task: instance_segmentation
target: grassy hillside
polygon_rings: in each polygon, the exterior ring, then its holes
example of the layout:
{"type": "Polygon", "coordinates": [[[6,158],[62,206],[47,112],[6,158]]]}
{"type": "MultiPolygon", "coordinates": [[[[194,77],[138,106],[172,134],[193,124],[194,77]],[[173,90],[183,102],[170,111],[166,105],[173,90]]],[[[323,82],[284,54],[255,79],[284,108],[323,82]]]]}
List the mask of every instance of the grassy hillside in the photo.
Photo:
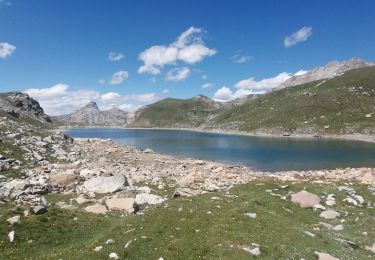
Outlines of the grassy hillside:
{"type": "Polygon", "coordinates": [[[351,134],[355,133],[370,134],[375,134],[375,67],[369,67],[352,70],[330,80],[314,82],[298,86],[287,88],[267,94],[242,105],[225,109],[209,123],[209,128],[215,128],[253,132],[258,131],[277,134],[285,132],[307,134],[351,134]]]}
{"type": "Polygon", "coordinates": [[[220,105],[217,103],[203,96],[199,96],[186,100],[169,98],[147,106],[136,112],[135,120],[129,124],[129,127],[155,127],[178,128],[194,128],[202,126],[207,120],[219,111],[220,105]]]}

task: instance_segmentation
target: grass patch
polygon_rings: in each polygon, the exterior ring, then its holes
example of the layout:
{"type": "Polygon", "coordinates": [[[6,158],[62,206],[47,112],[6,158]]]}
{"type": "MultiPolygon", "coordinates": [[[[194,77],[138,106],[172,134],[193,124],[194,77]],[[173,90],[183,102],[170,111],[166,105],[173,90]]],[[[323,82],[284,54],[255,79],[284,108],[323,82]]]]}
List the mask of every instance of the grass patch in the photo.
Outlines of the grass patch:
{"type": "MultiPolygon", "coordinates": [[[[75,211],[65,211],[52,208],[44,215],[25,218],[20,224],[12,227],[5,224],[5,219],[20,211],[2,206],[0,226],[0,259],[11,259],[107,259],[111,252],[117,252],[122,259],[157,259],[161,257],[168,259],[248,259],[253,257],[238,248],[242,245],[256,243],[260,245],[263,259],[315,259],[314,251],[327,252],[341,259],[369,259],[371,252],[364,250],[363,246],[372,244],[375,240],[374,209],[362,207],[351,207],[341,201],[345,196],[345,192],[339,192],[335,185],[301,184],[294,184],[286,189],[273,190],[273,192],[284,195],[291,191],[298,191],[304,188],[309,191],[321,195],[332,193],[336,194],[338,203],[334,208],[341,213],[345,221],[343,231],[336,232],[323,229],[315,230],[320,220],[319,213],[310,209],[303,209],[292,203],[271,195],[264,190],[279,188],[280,183],[267,180],[239,186],[231,190],[206,194],[197,197],[172,199],[147,211],[145,215],[122,217],[118,215],[101,216],[75,211]],[[357,243],[361,248],[353,249],[337,242],[334,238],[343,238],[357,243]],[[16,231],[16,242],[11,244],[6,240],[6,234],[12,229],[16,231]],[[243,215],[248,212],[255,212],[258,216],[255,220],[243,215]],[[317,234],[314,238],[305,235],[304,230],[317,234]],[[103,244],[103,250],[97,253],[92,249],[103,244]],[[116,243],[104,245],[106,239],[114,239],[116,243]],[[126,250],[124,246],[128,241],[132,241],[126,250]],[[34,242],[28,243],[31,238],[34,242]],[[367,236],[362,233],[367,232],[367,236]]],[[[356,191],[368,201],[374,200],[366,186],[355,185],[356,191]]],[[[332,225],[339,224],[339,220],[326,221],[332,225]]]]}

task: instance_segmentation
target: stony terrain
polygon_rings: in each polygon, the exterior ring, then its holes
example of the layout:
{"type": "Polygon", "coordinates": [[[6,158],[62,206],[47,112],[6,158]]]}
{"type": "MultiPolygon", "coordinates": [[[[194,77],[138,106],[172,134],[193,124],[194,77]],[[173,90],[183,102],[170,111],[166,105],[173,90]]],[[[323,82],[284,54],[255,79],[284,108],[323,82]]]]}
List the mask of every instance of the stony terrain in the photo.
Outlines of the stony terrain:
{"type": "Polygon", "coordinates": [[[77,126],[124,126],[127,121],[127,115],[128,113],[120,109],[116,108],[112,108],[104,111],[100,110],[95,102],[91,102],[77,111],[67,115],[55,116],[54,119],[58,122],[64,125],[77,126]]]}
{"type": "Polygon", "coordinates": [[[110,140],[88,139],[73,139],[54,130],[46,131],[31,125],[3,117],[0,121],[1,129],[0,174],[0,258],[55,259],[57,255],[75,259],[92,258],[102,259],[145,258],[174,258],[181,254],[188,258],[210,257],[243,259],[259,255],[267,259],[298,257],[308,259],[336,259],[327,257],[333,256],[339,259],[363,259],[374,257],[375,224],[375,169],[369,168],[298,172],[260,173],[244,167],[158,154],[149,149],[139,150],[117,144],[110,140]],[[278,242],[267,233],[280,238],[281,243],[299,243],[296,249],[278,247],[278,242]],[[42,237],[55,241],[64,247],[54,247],[42,237]],[[154,244],[155,250],[145,247],[143,241],[154,244]],[[43,251],[35,251],[35,246],[43,248],[43,251]],[[196,244],[189,242],[207,239],[196,244]],[[279,222],[280,227],[272,226],[279,222]],[[122,244],[117,243],[126,237],[122,244]],[[243,226],[245,221],[249,227],[243,226]]]}

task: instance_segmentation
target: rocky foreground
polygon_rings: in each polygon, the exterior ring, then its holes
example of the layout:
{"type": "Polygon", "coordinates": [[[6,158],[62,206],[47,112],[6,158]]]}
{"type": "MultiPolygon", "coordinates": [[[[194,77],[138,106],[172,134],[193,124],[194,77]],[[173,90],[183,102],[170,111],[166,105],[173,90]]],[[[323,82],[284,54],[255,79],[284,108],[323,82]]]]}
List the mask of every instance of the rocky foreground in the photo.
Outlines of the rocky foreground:
{"type": "MultiPolygon", "coordinates": [[[[229,165],[213,162],[158,154],[149,149],[141,150],[117,144],[111,140],[89,139],[74,139],[56,131],[42,131],[25,123],[21,124],[5,118],[0,118],[1,131],[0,136],[1,153],[0,158],[0,205],[8,205],[21,206],[26,209],[22,215],[15,215],[7,219],[10,226],[7,236],[10,242],[14,242],[17,236],[11,227],[30,215],[43,215],[53,206],[66,210],[102,214],[142,215],[146,213],[149,205],[165,204],[177,197],[191,197],[203,194],[229,190],[236,185],[262,181],[275,181],[284,183],[280,190],[296,183],[337,184],[338,190],[346,195],[340,200],[351,207],[374,208],[374,200],[367,201],[352,187],[353,183],[366,185],[371,193],[375,196],[375,169],[371,168],[325,170],[315,171],[292,171],[276,173],[267,173],[257,172],[243,166],[229,165]],[[49,202],[45,197],[51,194],[68,195],[72,198],[68,201],[49,202]],[[172,196],[168,195],[169,190],[173,190],[172,196]]],[[[341,217],[342,213],[336,211],[336,194],[332,193],[321,196],[305,191],[282,193],[277,188],[264,191],[271,196],[299,205],[303,208],[312,208],[319,211],[323,229],[342,230],[343,224],[334,225],[324,222],[341,217]]],[[[261,249],[258,244],[240,246],[243,250],[253,255],[261,255],[261,249]]],[[[338,259],[323,253],[315,252],[319,259],[338,259]]],[[[375,253],[375,244],[362,246],[375,253]]],[[[246,217],[257,218],[256,212],[247,212],[246,217]]],[[[351,241],[340,241],[354,247],[358,245],[351,241]]],[[[312,232],[306,231],[307,236],[315,236],[312,232]]],[[[118,255],[114,253],[111,258],[117,259],[118,255]]],[[[94,250],[101,251],[100,246],[94,250]]]]}

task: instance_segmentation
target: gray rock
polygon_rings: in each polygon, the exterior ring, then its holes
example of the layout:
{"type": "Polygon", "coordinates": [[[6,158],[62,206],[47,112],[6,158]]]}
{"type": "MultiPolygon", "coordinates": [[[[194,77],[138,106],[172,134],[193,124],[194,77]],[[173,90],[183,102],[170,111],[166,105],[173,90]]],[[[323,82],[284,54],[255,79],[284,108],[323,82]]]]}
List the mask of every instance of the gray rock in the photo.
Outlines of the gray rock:
{"type": "Polygon", "coordinates": [[[118,191],[124,189],[126,185],[128,185],[127,181],[125,177],[121,175],[116,175],[118,176],[102,177],[97,177],[84,182],[83,186],[90,192],[101,193],[110,193],[118,191]]]}
{"type": "Polygon", "coordinates": [[[303,190],[301,192],[295,193],[291,195],[291,201],[300,205],[301,207],[306,208],[311,208],[320,203],[320,199],[319,196],[316,195],[303,190]]]}
{"type": "Polygon", "coordinates": [[[318,260],[340,260],[339,258],[333,257],[333,256],[326,253],[317,252],[317,251],[313,253],[318,257],[318,260]]]}
{"type": "Polygon", "coordinates": [[[329,209],[330,210],[326,210],[320,213],[322,214],[318,215],[322,218],[327,219],[334,219],[340,216],[340,213],[337,212],[333,210],[329,209]]]}
{"type": "Polygon", "coordinates": [[[140,205],[143,204],[150,204],[154,205],[155,204],[159,204],[165,201],[165,199],[159,196],[152,194],[145,193],[141,193],[136,195],[135,202],[140,205]]]}
{"type": "Polygon", "coordinates": [[[33,210],[34,214],[39,215],[43,214],[47,212],[47,209],[43,206],[41,205],[39,205],[33,208],[33,210]]]}
{"type": "Polygon", "coordinates": [[[110,198],[112,199],[107,199],[106,202],[105,202],[109,210],[114,211],[119,211],[124,212],[130,214],[135,213],[137,210],[137,205],[134,198],[110,198]]]}
{"type": "Polygon", "coordinates": [[[173,198],[180,197],[180,196],[183,197],[189,197],[194,196],[199,194],[199,192],[191,189],[189,188],[177,188],[174,193],[173,196],[173,198]]]}
{"type": "Polygon", "coordinates": [[[19,223],[21,219],[20,215],[17,215],[13,217],[7,219],[7,223],[8,222],[12,225],[19,223]]]}
{"type": "Polygon", "coordinates": [[[107,213],[108,210],[107,209],[104,205],[99,204],[96,204],[92,205],[85,207],[85,211],[88,212],[96,214],[103,214],[107,213]]]}

